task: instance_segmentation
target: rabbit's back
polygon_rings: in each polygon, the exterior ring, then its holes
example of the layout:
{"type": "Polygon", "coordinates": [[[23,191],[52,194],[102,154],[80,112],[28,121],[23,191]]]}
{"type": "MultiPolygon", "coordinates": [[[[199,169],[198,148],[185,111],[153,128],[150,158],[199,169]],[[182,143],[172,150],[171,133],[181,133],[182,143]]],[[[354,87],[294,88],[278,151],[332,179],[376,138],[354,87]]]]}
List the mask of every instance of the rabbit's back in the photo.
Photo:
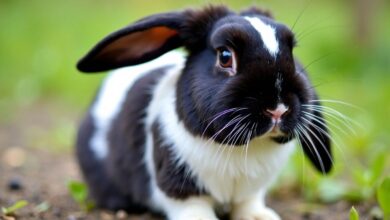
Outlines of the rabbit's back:
{"type": "Polygon", "coordinates": [[[150,175],[147,170],[144,157],[147,131],[145,124],[148,117],[147,113],[154,89],[158,84],[163,76],[170,70],[178,66],[179,61],[184,60],[183,54],[176,52],[171,52],[159,58],[147,63],[131,67],[122,68],[114,71],[105,79],[80,127],[77,140],[77,155],[84,175],[99,206],[114,209],[125,209],[134,211],[134,204],[146,204],[150,189],[150,175]]]}

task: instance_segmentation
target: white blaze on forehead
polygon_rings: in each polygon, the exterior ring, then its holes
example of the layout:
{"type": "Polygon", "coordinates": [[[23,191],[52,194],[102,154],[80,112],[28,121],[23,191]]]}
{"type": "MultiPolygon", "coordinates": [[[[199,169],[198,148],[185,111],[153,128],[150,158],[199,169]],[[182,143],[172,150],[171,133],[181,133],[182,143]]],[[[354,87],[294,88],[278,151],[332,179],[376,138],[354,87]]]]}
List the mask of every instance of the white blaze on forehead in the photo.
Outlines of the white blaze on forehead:
{"type": "Polygon", "coordinates": [[[260,19],[256,17],[245,17],[245,19],[249,21],[252,26],[259,32],[260,36],[262,39],[265,47],[269,52],[271,55],[275,57],[279,50],[279,44],[276,38],[276,29],[271,26],[265,23],[260,19]]]}

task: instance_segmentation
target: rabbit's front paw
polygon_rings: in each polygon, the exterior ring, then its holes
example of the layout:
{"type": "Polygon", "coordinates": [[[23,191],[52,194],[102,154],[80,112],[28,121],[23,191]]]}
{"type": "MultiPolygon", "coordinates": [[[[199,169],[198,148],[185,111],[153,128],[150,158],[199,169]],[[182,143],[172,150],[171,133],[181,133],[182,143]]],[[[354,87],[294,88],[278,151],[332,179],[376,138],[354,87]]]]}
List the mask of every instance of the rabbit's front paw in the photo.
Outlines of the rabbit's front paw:
{"type": "Polygon", "coordinates": [[[185,214],[183,214],[176,218],[174,219],[181,220],[218,220],[214,214],[208,212],[204,212],[200,211],[198,212],[191,213],[185,214]]]}
{"type": "Polygon", "coordinates": [[[233,207],[231,219],[234,220],[281,220],[280,216],[273,210],[265,206],[263,201],[259,199],[251,199],[253,200],[248,200],[237,204],[233,207]]]}
{"type": "Polygon", "coordinates": [[[231,219],[236,220],[281,220],[280,216],[274,211],[272,209],[265,207],[262,208],[254,210],[246,210],[246,212],[235,213],[233,218],[231,219]]]}
{"type": "Polygon", "coordinates": [[[203,216],[197,215],[199,216],[188,216],[184,218],[180,219],[183,220],[218,220],[217,218],[209,216],[203,216]]]}
{"type": "Polygon", "coordinates": [[[167,207],[166,212],[168,215],[168,219],[173,220],[218,220],[214,212],[212,200],[208,197],[193,197],[186,200],[176,201],[178,200],[168,200],[170,205],[167,207]]]}

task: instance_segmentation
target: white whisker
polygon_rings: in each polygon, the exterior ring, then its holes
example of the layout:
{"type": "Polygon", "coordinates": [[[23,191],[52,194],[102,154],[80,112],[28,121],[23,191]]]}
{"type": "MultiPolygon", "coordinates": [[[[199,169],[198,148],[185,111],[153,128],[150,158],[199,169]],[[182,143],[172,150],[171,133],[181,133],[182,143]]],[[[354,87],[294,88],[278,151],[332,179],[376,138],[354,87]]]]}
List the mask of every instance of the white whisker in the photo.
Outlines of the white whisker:
{"type": "MultiPolygon", "coordinates": [[[[215,154],[216,154],[217,158],[217,161],[219,161],[220,157],[223,153],[227,145],[224,144],[224,143],[226,139],[230,139],[232,134],[235,134],[232,132],[236,132],[235,131],[234,127],[231,132],[226,136],[218,146],[218,148],[215,154]],[[220,152],[221,147],[222,147],[222,151],[220,152]],[[220,154],[220,156],[217,155],[220,154]]],[[[242,116],[241,116],[237,118],[236,117],[233,119],[228,122],[230,122],[235,121],[229,125],[229,126],[242,119],[242,116]]],[[[211,138],[210,141],[214,139],[212,138],[211,138]]],[[[236,127],[238,124],[235,125],[235,126],[236,127]]],[[[224,129],[223,127],[222,129],[224,129]]],[[[214,138],[214,135],[213,136],[214,138]]]]}
{"type": "MultiPolygon", "coordinates": [[[[326,153],[328,157],[331,161],[332,165],[334,162],[330,153],[323,142],[314,131],[307,126],[306,125],[302,125],[305,129],[307,131],[311,133],[314,137],[320,144],[320,145],[326,153]]],[[[330,137],[330,135],[328,133],[321,129],[324,132],[320,132],[322,133],[328,137],[332,140],[330,137]]],[[[319,127],[313,124],[311,125],[314,127],[320,128],[319,127]]],[[[317,146],[313,146],[314,148],[317,146]]]]}
{"type": "Polygon", "coordinates": [[[228,113],[236,113],[238,111],[244,110],[248,108],[231,108],[229,109],[228,109],[216,114],[212,120],[208,123],[201,136],[202,137],[203,137],[205,133],[211,124],[219,118],[228,113]]]}
{"type": "Polygon", "coordinates": [[[233,150],[235,147],[234,145],[236,144],[240,137],[246,130],[246,127],[250,124],[249,122],[247,123],[242,126],[244,128],[240,130],[242,131],[236,132],[236,133],[235,137],[236,136],[233,140],[233,141],[232,145],[226,145],[230,147],[228,154],[227,160],[226,160],[224,165],[223,168],[222,172],[224,173],[226,170],[226,168],[230,160],[231,155],[233,150]]]}
{"type": "Polygon", "coordinates": [[[339,104],[350,107],[356,109],[360,111],[364,111],[365,110],[359,107],[360,106],[353,105],[353,104],[338,100],[324,99],[317,99],[315,100],[311,100],[308,102],[315,102],[330,103],[339,104]]]}
{"type": "MultiPolygon", "coordinates": [[[[331,128],[327,126],[327,124],[328,124],[335,128],[342,133],[347,136],[349,136],[349,134],[343,129],[335,123],[331,121],[327,120],[325,125],[325,122],[320,120],[322,119],[322,118],[314,114],[304,111],[301,112],[304,113],[305,117],[309,118],[309,119],[318,123],[325,127],[331,128]]],[[[335,133],[334,131],[333,133],[335,133]]]]}
{"type": "Polygon", "coordinates": [[[319,112],[337,121],[346,127],[352,134],[356,136],[357,134],[355,130],[354,131],[353,126],[356,126],[361,127],[361,125],[352,119],[333,109],[328,107],[309,105],[302,105],[304,106],[308,109],[310,110],[319,112]]]}
{"type": "Polygon", "coordinates": [[[245,152],[244,164],[246,177],[248,181],[248,174],[247,159],[248,155],[249,143],[251,139],[252,133],[255,133],[257,127],[257,123],[253,123],[252,128],[251,126],[250,132],[247,136],[246,145],[244,146],[245,152]]]}
{"type": "Polygon", "coordinates": [[[303,133],[310,143],[315,154],[319,161],[321,169],[321,171],[325,170],[325,167],[322,160],[320,155],[317,149],[316,148],[314,143],[310,136],[306,131],[303,127],[302,129],[301,125],[298,124],[297,127],[301,127],[301,128],[301,132],[303,133]]]}
{"type": "MultiPolygon", "coordinates": [[[[326,135],[341,153],[342,156],[344,161],[347,161],[345,155],[345,153],[342,148],[340,143],[334,138],[326,131],[317,125],[315,124],[311,121],[303,117],[303,121],[304,120],[310,125],[314,127],[314,129],[315,129],[320,132],[324,135],[326,135]]],[[[318,120],[317,122],[320,123],[322,123],[323,126],[327,126],[325,124],[317,119],[312,119],[314,120],[318,120]]],[[[341,139],[335,132],[331,132],[339,139],[341,139]]],[[[331,131],[329,127],[327,128],[331,131]]],[[[333,161],[332,162],[333,164],[333,161]]]]}

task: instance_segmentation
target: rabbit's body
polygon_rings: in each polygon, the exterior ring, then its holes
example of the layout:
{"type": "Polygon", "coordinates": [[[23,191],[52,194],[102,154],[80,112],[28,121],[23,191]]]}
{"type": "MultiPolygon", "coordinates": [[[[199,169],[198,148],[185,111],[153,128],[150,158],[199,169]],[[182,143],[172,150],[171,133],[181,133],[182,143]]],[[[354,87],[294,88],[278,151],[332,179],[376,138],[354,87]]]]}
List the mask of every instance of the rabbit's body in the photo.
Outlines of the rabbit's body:
{"type": "Polygon", "coordinates": [[[136,66],[119,69],[110,74],[103,83],[79,131],[77,145],[77,154],[84,176],[99,207],[117,210],[124,209],[133,212],[148,210],[162,212],[171,220],[217,220],[213,208],[222,205],[231,205],[231,219],[274,220],[280,219],[276,213],[264,205],[266,191],[279,173],[294,148],[293,137],[298,137],[305,152],[320,171],[328,172],[331,166],[331,155],[326,125],[322,118],[321,112],[305,110],[305,105],[312,103],[320,105],[305,72],[292,55],[293,35],[288,28],[271,20],[269,14],[253,8],[237,15],[223,7],[211,7],[202,11],[188,11],[151,16],[109,36],[95,47],[78,65],[80,70],[90,72],[137,64],[136,66]],[[184,44],[188,51],[187,57],[178,52],[163,53],[184,44]]]}
{"type": "MultiPolygon", "coordinates": [[[[84,156],[93,157],[100,165],[101,171],[95,169],[86,171],[91,173],[96,172],[101,180],[113,179],[112,187],[120,191],[124,187],[123,194],[130,199],[121,204],[115,202],[110,204],[104,194],[99,203],[104,206],[115,208],[130,209],[133,201],[145,206],[151,205],[157,210],[163,210],[162,205],[170,201],[166,194],[174,198],[183,198],[198,194],[210,196],[216,203],[223,204],[241,201],[256,194],[264,195],[269,184],[273,181],[282,165],[287,159],[294,146],[293,142],[281,145],[266,138],[252,140],[246,148],[233,148],[199,137],[195,137],[189,133],[179,119],[175,110],[176,91],[175,86],[184,65],[184,54],[177,52],[170,52],[160,58],[138,66],[119,69],[110,74],[104,82],[95,101],[92,105],[87,122],[92,129],[89,136],[78,135],[81,143],[77,148],[84,148],[88,147],[91,154],[86,155],[79,153],[80,161],[84,160],[84,156]],[[123,186],[123,174],[116,184],[115,179],[118,169],[110,169],[110,166],[116,166],[127,157],[135,157],[131,161],[138,166],[123,167],[128,175],[129,181],[123,186]],[[183,167],[182,173],[171,173],[165,167],[157,169],[158,164],[168,164],[174,167],[183,167]],[[122,123],[115,122],[124,118],[129,119],[122,123]],[[131,172],[137,173],[137,178],[132,178],[131,172]],[[123,152],[119,149],[129,148],[129,152],[123,152]],[[160,139],[164,139],[163,143],[155,144],[160,139]],[[127,189],[136,189],[131,192],[127,189]]],[[[91,185],[93,191],[97,193],[110,189],[97,189],[91,185]]],[[[85,152],[85,148],[78,151],[85,152]]]]}

